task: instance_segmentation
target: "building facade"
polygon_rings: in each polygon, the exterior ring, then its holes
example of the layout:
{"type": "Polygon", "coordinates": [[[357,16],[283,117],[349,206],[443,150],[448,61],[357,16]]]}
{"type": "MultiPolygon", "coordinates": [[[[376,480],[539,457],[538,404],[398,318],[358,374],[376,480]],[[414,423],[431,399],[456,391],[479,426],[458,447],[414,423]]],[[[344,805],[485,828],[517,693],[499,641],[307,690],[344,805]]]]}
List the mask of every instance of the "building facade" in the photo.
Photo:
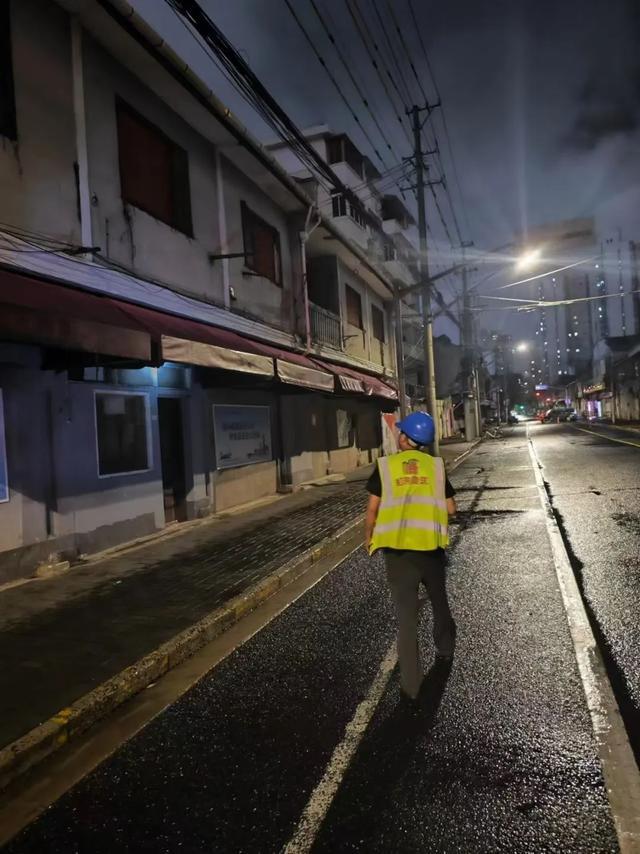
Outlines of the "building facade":
{"type": "Polygon", "coordinates": [[[14,0],[2,6],[11,48],[3,57],[0,115],[0,465],[0,582],[31,573],[39,563],[95,551],[161,530],[168,523],[205,516],[373,462],[382,448],[382,414],[397,409],[395,348],[391,331],[392,283],[383,262],[366,241],[338,226],[306,186],[289,175],[137,14],[122,20],[118,5],[91,0],[14,0]]]}

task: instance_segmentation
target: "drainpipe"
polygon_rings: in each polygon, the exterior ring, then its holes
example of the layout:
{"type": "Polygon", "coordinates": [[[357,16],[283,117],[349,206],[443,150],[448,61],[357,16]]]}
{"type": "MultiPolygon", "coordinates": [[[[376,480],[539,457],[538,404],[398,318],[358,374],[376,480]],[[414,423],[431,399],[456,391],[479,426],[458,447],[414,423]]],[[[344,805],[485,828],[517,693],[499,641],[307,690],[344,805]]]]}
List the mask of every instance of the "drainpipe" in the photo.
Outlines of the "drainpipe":
{"type": "Polygon", "coordinates": [[[393,298],[393,304],[395,340],[396,367],[398,382],[400,402],[400,410],[401,418],[405,418],[408,413],[406,398],[406,386],[404,360],[404,347],[402,325],[402,305],[398,285],[394,281],[393,298]]]}
{"type": "Polygon", "coordinates": [[[313,232],[321,223],[320,216],[312,228],[310,225],[312,214],[315,206],[311,205],[308,209],[306,217],[304,230],[299,233],[301,264],[305,328],[305,348],[306,352],[310,352],[312,344],[311,328],[310,305],[308,291],[307,266],[306,259],[306,243],[308,239],[313,232]]]}
{"type": "Polygon", "coordinates": [[[91,209],[91,199],[89,185],[88,153],[84,82],[83,51],[83,33],[80,21],[72,16],[71,23],[71,41],[74,113],[78,178],[78,191],[80,215],[81,241],[82,246],[89,247],[93,245],[92,234],[91,209]]]}

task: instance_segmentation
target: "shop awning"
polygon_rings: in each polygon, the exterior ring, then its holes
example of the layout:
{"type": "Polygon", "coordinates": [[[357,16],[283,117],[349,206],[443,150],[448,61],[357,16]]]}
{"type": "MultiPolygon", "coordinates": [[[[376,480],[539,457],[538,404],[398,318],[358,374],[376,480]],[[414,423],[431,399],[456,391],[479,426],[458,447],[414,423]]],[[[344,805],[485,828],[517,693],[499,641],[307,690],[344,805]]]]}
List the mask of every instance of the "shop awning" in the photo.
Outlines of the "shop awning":
{"type": "Polygon", "coordinates": [[[152,338],[147,329],[123,310],[123,305],[117,300],[7,270],[0,269],[0,338],[147,362],[152,361],[152,338]]]}
{"type": "Polygon", "coordinates": [[[264,345],[252,342],[235,332],[133,304],[127,304],[125,310],[135,321],[147,328],[160,343],[163,360],[186,364],[254,374],[266,377],[273,377],[275,373],[273,358],[264,345]]]}
{"type": "Polygon", "coordinates": [[[136,321],[143,324],[160,339],[163,358],[169,361],[255,374],[268,377],[277,376],[282,382],[329,392],[333,391],[333,375],[322,370],[310,359],[300,354],[247,338],[239,333],[135,305],[130,305],[126,307],[136,321]]]}
{"type": "Polygon", "coordinates": [[[325,370],[305,355],[249,338],[237,332],[110,297],[0,269],[0,338],[23,341],[146,362],[167,361],[258,375],[305,388],[331,393],[334,389],[334,373],[325,370]]]}
{"type": "Polygon", "coordinates": [[[389,400],[398,400],[398,392],[390,385],[379,378],[355,370],[349,367],[335,364],[314,358],[314,362],[320,367],[332,373],[336,379],[339,390],[348,391],[383,398],[389,400]]]}
{"type": "Polygon", "coordinates": [[[310,365],[299,364],[279,357],[276,361],[278,378],[283,382],[330,393],[334,392],[334,380],[333,375],[324,371],[318,369],[311,360],[307,360],[310,365]]]}

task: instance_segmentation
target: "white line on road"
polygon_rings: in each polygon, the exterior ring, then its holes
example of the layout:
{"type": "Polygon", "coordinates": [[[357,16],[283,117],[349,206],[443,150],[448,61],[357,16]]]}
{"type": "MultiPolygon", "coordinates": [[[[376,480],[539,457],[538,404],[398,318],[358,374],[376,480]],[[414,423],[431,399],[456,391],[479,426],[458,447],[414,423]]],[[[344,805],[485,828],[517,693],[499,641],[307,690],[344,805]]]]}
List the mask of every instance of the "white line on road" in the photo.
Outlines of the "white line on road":
{"type": "Polygon", "coordinates": [[[397,661],[395,641],[383,660],[367,695],[357,708],[353,718],[347,726],[342,740],[335,749],[323,776],[311,795],[293,836],[284,849],[285,854],[300,854],[311,850],[319,829],[325,817],[353,757],[364,735],[388,683],[397,661]]]}
{"type": "Polygon", "coordinates": [[[636,441],[624,440],[610,435],[605,432],[600,432],[595,429],[587,429],[573,425],[574,429],[579,430],[593,436],[597,436],[608,439],[610,441],[632,446],[635,447],[640,447],[640,442],[636,441]]]}
{"type": "Polygon", "coordinates": [[[592,630],[562,536],[554,515],[545,487],[540,464],[527,428],[529,452],[544,513],[557,576],[572,638],[579,671],[594,731],[605,783],[618,838],[621,854],[640,854],[640,775],[613,690],[607,675],[603,659],[592,630]]]}

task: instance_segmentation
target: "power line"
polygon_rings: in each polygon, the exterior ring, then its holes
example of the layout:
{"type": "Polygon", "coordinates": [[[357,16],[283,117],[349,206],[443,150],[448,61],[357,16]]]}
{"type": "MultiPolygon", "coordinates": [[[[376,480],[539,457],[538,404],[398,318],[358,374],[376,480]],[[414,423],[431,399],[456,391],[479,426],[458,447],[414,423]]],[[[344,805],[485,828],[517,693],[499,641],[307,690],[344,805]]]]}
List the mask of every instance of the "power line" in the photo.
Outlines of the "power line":
{"type": "Polygon", "coordinates": [[[446,116],[446,112],[443,106],[439,88],[435,76],[417,18],[414,5],[412,0],[408,0],[408,3],[415,31],[419,41],[427,70],[431,78],[436,98],[440,103],[440,113],[448,151],[457,190],[462,208],[467,234],[471,233],[464,197],[462,190],[447,121],[446,116]]]}
{"type": "MultiPolygon", "coordinates": [[[[384,0],[401,46],[426,105],[428,106],[428,96],[413,61],[410,49],[390,0],[384,0]]],[[[424,135],[427,148],[432,146],[440,163],[441,181],[448,197],[453,221],[459,243],[463,243],[461,232],[454,205],[447,187],[446,180],[440,157],[437,135],[434,128],[432,128],[434,142],[430,143],[426,130],[424,135]]],[[[430,190],[439,216],[450,243],[453,247],[453,242],[433,185],[430,184],[430,190]]],[[[376,0],[373,0],[374,6],[381,24],[383,27],[376,0]]],[[[439,102],[437,106],[442,106],[439,102]]]]}
{"type": "Polygon", "coordinates": [[[173,8],[183,15],[215,55],[236,86],[250,101],[282,140],[292,149],[313,174],[322,178],[337,192],[342,194],[356,205],[360,204],[357,197],[338,177],[331,167],[320,155],[250,67],[234,46],[195,0],[164,0],[173,8]]]}
{"type": "MultiPolygon", "coordinates": [[[[396,102],[390,92],[383,73],[370,48],[364,30],[365,28],[368,33],[368,28],[364,22],[360,23],[358,16],[362,17],[357,4],[357,0],[346,0],[347,8],[361,40],[391,105],[397,120],[405,135],[409,145],[412,145],[411,137],[397,108],[396,102]]],[[[406,109],[407,106],[397,88],[397,83],[394,88],[398,91],[400,99],[406,109]]],[[[385,70],[393,82],[393,78],[386,68],[385,70]]]]}
{"type": "Polygon", "coordinates": [[[391,60],[398,74],[399,79],[403,86],[405,91],[407,103],[411,103],[413,99],[412,95],[397,58],[397,53],[392,44],[388,29],[384,24],[377,0],[372,0],[373,6],[379,25],[381,31],[385,40],[391,60]]]}
{"type": "MultiPolygon", "coordinates": [[[[394,186],[398,186],[396,178],[388,178],[387,181],[380,184],[376,184],[372,192],[362,198],[358,196],[361,203],[366,202],[378,195],[382,195],[385,191],[390,189],[394,186]]],[[[332,205],[333,200],[329,199],[319,207],[328,207],[332,205]]],[[[354,191],[365,189],[363,186],[350,188],[354,191]]],[[[408,172],[405,176],[409,180],[412,176],[412,172],[408,172]]]]}
{"type": "MultiPolygon", "coordinates": [[[[179,8],[179,4],[169,0],[164,0],[172,10],[176,18],[197,44],[205,55],[251,107],[256,110],[265,122],[279,137],[283,138],[280,131],[260,102],[255,96],[251,87],[246,87],[231,73],[225,67],[218,59],[216,55],[202,39],[201,35],[193,24],[188,24],[179,8]]],[[[291,147],[306,166],[313,173],[313,167],[300,151],[296,150],[293,140],[289,140],[291,147]]],[[[331,192],[331,185],[323,176],[316,175],[318,182],[327,192],[331,192]]]]}
{"type": "Polygon", "coordinates": [[[361,132],[371,147],[376,156],[380,161],[386,170],[387,164],[355,112],[351,104],[345,95],[335,77],[329,68],[325,60],[316,47],[311,37],[291,4],[290,0],[283,0],[304,36],[311,49],[326,73],[361,132]]]}
{"type": "Polygon", "coordinates": [[[329,40],[332,44],[356,92],[360,98],[364,107],[367,109],[376,127],[388,150],[398,163],[402,163],[400,159],[396,154],[391,145],[370,104],[361,87],[355,77],[341,50],[333,33],[327,24],[315,0],[309,0],[310,3],[324,30],[329,40]]]}
{"type": "Polygon", "coordinates": [[[414,64],[407,44],[392,6],[389,0],[385,0],[387,8],[391,17],[398,37],[403,48],[411,69],[424,99],[425,104],[428,104],[428,97],[420,79],[414,64]]]}

